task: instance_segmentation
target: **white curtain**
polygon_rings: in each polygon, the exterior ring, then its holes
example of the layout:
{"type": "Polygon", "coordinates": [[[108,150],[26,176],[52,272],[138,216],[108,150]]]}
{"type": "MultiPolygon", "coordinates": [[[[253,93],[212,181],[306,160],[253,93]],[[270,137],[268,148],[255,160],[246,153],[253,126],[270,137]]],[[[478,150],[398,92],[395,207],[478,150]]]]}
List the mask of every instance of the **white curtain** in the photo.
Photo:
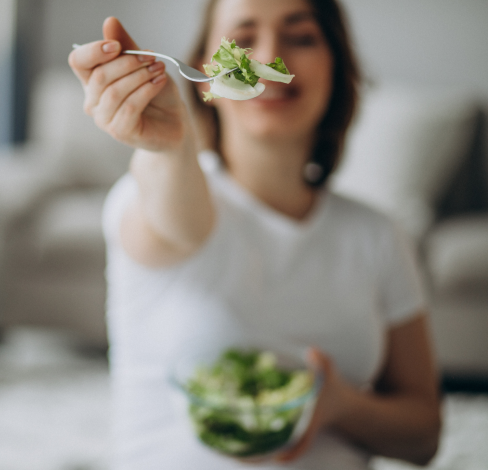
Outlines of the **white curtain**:
{"type": "Polygon", "coordinates": [[[0,0],[0,145],[4,145],[11,142],[13,137],[14,91],[14,56],[13,52],[14,48],[14,43],[16,19],[16,4],[15,0],[0,0]]]}

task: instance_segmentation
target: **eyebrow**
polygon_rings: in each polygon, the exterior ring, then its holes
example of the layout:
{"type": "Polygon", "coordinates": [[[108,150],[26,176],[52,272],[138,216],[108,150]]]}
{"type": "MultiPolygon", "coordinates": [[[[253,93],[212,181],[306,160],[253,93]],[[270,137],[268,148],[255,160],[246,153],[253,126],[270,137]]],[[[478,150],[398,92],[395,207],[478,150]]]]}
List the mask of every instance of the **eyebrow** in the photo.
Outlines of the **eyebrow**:
{"type": "MultiPolygon", "coordinates": [[[[284,21],[285,25],[292,25],[311,20],[315,20],[314,14],[312,12],[304,11],[293,13],[285,17],[284,21]]],[[[256,21],[252,19],[247,19],[240,22],[234,27],[239,28],[251,28],[256,26],[256,21]]]]}

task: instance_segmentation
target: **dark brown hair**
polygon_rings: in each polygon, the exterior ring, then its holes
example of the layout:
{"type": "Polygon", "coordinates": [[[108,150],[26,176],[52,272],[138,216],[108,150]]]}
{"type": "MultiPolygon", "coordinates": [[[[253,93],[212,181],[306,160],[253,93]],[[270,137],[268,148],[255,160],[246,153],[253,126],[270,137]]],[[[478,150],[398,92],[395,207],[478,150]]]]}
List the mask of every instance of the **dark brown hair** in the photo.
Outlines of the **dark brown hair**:
{"type": "MultiPolygon", "coordinates": [[[[317,128],[317,143],[309,161],[315,166],[314,176],[305,177],[306,183],[313,187],[321,187],[338,164],[341,156],[347,131],[357,108],[360,78],[359,67],[352,47],[348,29],[343,12],[336,0],[307,0],[314,8],[317,21],[330,47],[334,60],[333,90],[328,109],[317,128]]],[[[198,124],[204,127],[206,136],[211,136],[207,145],[215,150],[220,152],[220,126],[218,113],[215,107],[205,105],[197,87],[193,85],[190,94],[190,98],[198,119],[198,124]]],[[[203,27],[196,47],[190,57],[190,65],[197,68],[204,62],[208,62],[204,56],[207,41],[212,25],[213,14],[218,0],[210,0],[204,18],[203,27]]]]}

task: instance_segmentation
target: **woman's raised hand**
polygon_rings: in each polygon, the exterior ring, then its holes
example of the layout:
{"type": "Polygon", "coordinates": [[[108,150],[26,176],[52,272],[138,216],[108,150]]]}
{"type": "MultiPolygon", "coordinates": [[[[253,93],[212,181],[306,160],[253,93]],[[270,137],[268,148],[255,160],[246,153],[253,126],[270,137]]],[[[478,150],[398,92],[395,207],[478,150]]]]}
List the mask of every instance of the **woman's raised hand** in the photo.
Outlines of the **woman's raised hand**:
{"type": "Polygon", "coordinates": [[[139,187],[138,197],[126,209],[120,227],[122,245],[129,256],[141,264],[158,267],[176,263],[196,251],[207,237],[213,227],[214,213],[213,205],[206,186],[206,182],[196,157],[196,142],[188,114],[174,81],[165,74],[164,64],[155,62],[153,57],[136,56],[120,54],[125,49],[139,49],[116,18],[108,18],[103,25],[104,40],[86,44],[72,51],[69,58],[70,65],[82,83],[85,93],[85,112],[90,115],[98,126],[116,139],[137,149],[131,161],[130,170],[139,187]],[[163,154],[174,156],[179,158],[164,158],[163,154]]]}
{"type": "Polygon", "coordinates": [[[153,57],[143,55],[139,56],[123,55],[121,51],[127,49],[139,49],[117,19],[110,17],[105,20],[103,27],[104,40],[86,44],[72,51],[69,57],[69,64],[82,83],[85,93],[84,111],[92,116],[97,126],[118,140],[130,146],[151,151],[164,151],[179,150],[190,132],[185,108],[174,82],[165,72],[165,63],[155,61],[153,57]]]}

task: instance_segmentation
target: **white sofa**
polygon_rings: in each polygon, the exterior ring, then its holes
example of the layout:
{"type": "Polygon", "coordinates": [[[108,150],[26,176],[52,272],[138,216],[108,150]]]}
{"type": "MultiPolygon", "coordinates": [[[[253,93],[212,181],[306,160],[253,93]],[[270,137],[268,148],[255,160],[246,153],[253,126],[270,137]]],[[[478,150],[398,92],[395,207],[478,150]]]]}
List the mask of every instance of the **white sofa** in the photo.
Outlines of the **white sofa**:
{"type": "Polygon", "coordinates": [[[417,89],[390,85],[366,90],[363,105],[349,139],[343,164],[334,177],[333,185],[337,191],[367,202],[396,218],[410,235],[416,245],[430,303],[432,329],[440,365],[446,377],[488,379],[488,156],[483,146],[483,116],[479,105],[473,97],[463,91],[450,89],[417,89]]]}
{"type": "MultiPolygon", "coordinates": [[[[381,87],[367,92],[362,110],[351,133],[344,162],[332,183],[337,190],[365,201],[397,217],[411,235],[417,246],[432,304],[432,327],[440,366],[446,374],[488,376],[488,172],[480,179],[480,171],[472,162],[487,158],[476,146],[479,112],[475,102],[463,94],[450,91],[410,90],[403,87],[381,87]],[[482,194],[470,195],[473,179],[478,178],[482,194]]],[[[127,168],[131,150],[115,142],[96,128],[83,113],[81,88],[68,70],[50,70],[40,78],[33,95],[30,141],[24,148],[5,150],[0,158],[0,204],[1,288],[0,322],[5,326],[22,323],[55,325],[73,330],[88,344],[105,347],[104,303],[105,293],[104,268],[104,248],[100,224],[102,201],[109,187],[127,168]]]]}
{"type": "Polygon", "coordinates": [[[102,204],[107,191],[120,175],[126,171],[132,150],[116,142],[99,130],[82,111],[83,93],[80,85],[69,70],[49,70],[40,77],[35,86],[30,112],[29,140],[26,145],[17,148],[3,149],[0,153],[0,256],[0,322],[6,327],[15,324],[28,324],[49,325],[70,329],[78,334],[81,340],[92,346],[106,347],[106,336],[104,318],[105,289],[104,268],[105,252],[100,223],[102,204]]]}

